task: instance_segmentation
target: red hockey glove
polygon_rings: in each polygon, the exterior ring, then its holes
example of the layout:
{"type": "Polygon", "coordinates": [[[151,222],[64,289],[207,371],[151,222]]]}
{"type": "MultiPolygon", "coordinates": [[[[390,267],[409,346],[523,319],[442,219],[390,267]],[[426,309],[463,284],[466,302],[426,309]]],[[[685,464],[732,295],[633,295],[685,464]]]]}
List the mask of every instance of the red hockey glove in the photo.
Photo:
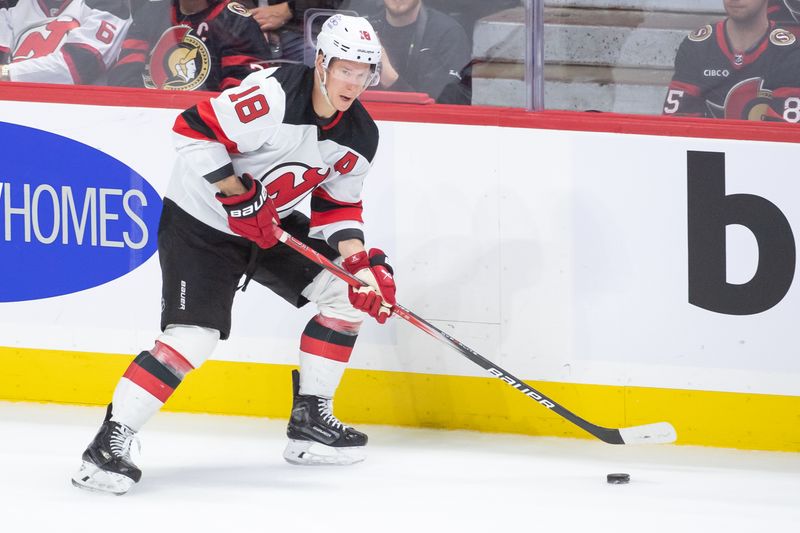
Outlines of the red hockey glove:
{"type": "Polygon", "coordinates": [[[278,242],[272,231],[272,225],[280,225],[280,219],[272,201],[260,181],[254,179],[248,174],[243,174],[240,179],[248,191],[239,195],[227,196],[221,193],[216,194],[217,200],[221,202],[228,215],[228,224],[233,232],[254,242],[260,247],[264,249],[270,248],[278,242]]]}
{"type": "Polygon", "coordinates": [[[396,303],[395,296],[396,288],[393,277],[393,269],[386,261],[386,256],[382,250],[372,248],[369,253],[362,251],[348,257],[343,261],[343,266],[347,271],[368,284],[368,286],[359,288],[349,287],[349,298],[351,303],[355,308],[365,312],[376,319],[381,324],[385,323],[392,312],[392,306],[396,303]]]}

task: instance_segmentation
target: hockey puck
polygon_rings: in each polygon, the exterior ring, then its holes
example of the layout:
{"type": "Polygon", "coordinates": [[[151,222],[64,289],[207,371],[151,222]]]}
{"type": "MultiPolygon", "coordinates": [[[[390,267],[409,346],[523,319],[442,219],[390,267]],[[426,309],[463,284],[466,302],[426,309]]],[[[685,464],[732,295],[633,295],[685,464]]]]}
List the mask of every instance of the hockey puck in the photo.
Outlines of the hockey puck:
{"type": "Polygon", "coordinates": [[[630,479],[629,474],[625,473],[611,473],[607,475],[607,483],[612,484],[625,484],[629,483],[630,479]]]}

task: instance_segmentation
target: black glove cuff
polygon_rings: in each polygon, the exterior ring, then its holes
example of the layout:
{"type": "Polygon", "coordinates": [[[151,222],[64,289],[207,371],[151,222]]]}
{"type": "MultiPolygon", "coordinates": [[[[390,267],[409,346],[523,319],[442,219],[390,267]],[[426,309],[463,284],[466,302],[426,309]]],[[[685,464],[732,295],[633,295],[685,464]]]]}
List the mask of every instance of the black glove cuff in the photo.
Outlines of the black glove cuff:
{"type": "Polygon", "coordinates": [[[393,277],[394,273],[393,268],[388,264],[387,260],[387,256],[383,253],[378,253],[380,254],[371,255],[369,259],[370,265],[371,267],[378,266],[383,266],[393,277]]]}
{"type": "Polygon", "coordinates": [[[217,194],[218,199],[229,216],[235,218],[245,218],[253,216],[262,208],[267,200],[267,192],[259,180],[255,180],[248,174],[244,174],[238,178],[247,189],[247,192],[233,196],[225,196],[221,194],[217,194]],[[245,197],[240,201],[235,201],[240,197],[245,197]]]}

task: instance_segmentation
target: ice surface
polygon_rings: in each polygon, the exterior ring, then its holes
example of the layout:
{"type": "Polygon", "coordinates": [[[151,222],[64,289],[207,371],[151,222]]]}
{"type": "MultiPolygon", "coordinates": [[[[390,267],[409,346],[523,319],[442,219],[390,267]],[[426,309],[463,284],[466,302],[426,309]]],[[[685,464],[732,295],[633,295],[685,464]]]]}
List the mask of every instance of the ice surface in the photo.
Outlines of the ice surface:
{"type": "Polygon", "coordinates": [[[103,408],[0,402],[0,532],[218,533],[223,532],[360,532],[409,531],[416,533],[466,531],[561,533],[566,532],[747,532],[800,531],[800,454],[755,452],[669,445],[632,447],[608,445],[598,441],[368,426],[360,426],[371,436],[367,462],[349,467],[297,467],[283,462],[285,421],[238,417],[159,413],[141,432],[142,454],[134,457],[144,473],[142,481],[125,496],[118,497],[81,491],[70,484],[69,477],[80,464],[80,455],[103,419],[103,408]],[[624,471],[632,475],[629,485],[608,485],[605,474],[624,471]]]}

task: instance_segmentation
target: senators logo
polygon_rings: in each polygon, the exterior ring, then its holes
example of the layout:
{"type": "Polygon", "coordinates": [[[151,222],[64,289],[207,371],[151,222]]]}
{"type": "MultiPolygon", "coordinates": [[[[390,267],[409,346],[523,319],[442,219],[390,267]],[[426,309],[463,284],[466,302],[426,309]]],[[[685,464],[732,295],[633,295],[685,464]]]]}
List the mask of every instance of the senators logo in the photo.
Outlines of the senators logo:
{"type": "Polygon", "coordinates": [[[707,39],[713,34],[713,28],[710,24],[700,28],[691,33],[688,37],[690,41],[697,42],[701,42],[707,39]]]}
{"type": "Polygon", "coordinates": [[[757,77],[745,80],[732,87],[726,96],[724,104],[721,106],[708,101],[706,103],[714,118],[720,118],[759,121],[770,120],[773,113],[769,105],[772,99],[772,92],[763,88],[763,79],[757,77]]]}
{"type": "Polygon", "coordinates": [[[190,26],[178,25],[167,29],[162,35],[153,49],[145,73],[145,83],[147,87],[171,90],[184,90],[189,91],[201,88],[207,79],[210,71],[210,54],[206,46],[201,39],[196,36],[190,26]]]}

